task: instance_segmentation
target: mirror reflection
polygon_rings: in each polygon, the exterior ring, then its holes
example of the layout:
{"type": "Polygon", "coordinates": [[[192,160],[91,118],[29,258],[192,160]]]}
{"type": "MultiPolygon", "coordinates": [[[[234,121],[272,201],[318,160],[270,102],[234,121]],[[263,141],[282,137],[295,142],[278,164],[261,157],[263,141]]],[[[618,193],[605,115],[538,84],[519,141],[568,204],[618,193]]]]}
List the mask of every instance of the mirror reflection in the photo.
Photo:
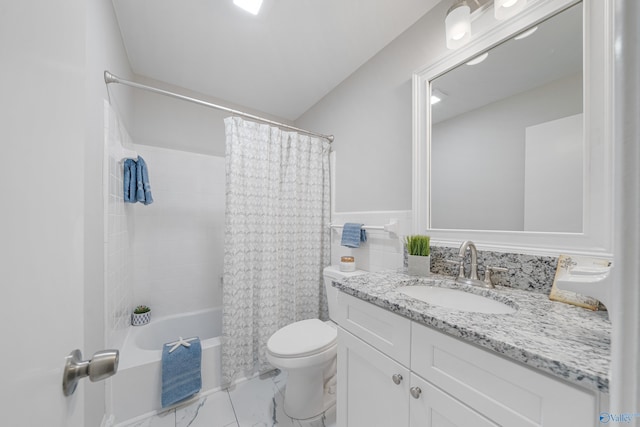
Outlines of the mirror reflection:
{"type": "Polygon", "coordinates": [[[455,229],[558,232],[581,233],[583,226],[583,71],[582,4],[578,4],[527,30],[431,81],[431,154],[430,229],[455,229]]]}

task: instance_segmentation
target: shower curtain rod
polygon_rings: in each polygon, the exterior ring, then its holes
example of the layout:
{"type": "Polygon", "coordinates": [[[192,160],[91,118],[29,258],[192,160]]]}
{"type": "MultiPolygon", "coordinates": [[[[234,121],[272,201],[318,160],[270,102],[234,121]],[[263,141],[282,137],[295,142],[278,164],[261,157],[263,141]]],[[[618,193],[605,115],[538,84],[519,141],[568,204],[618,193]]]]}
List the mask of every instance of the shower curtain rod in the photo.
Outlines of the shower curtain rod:
{"type": "Polygon", "coordinates": [[[234,115],[242,116],[251,119],[270,124],[275,126],[292,130],[306,134],[327,139],[331,144],[334,139],[334,135],[328,135],[320,134],[306,130],[282,123],[277,122],[251,114],[236,110],[223,106],[211,103],[195,98],[171,92],[165,90],[123,79],[106,70],[104,72],[104,79],[106,84],[117,83],[136,88],[145,90],[190,102],[200,105],[228,112],[234,115]]]}

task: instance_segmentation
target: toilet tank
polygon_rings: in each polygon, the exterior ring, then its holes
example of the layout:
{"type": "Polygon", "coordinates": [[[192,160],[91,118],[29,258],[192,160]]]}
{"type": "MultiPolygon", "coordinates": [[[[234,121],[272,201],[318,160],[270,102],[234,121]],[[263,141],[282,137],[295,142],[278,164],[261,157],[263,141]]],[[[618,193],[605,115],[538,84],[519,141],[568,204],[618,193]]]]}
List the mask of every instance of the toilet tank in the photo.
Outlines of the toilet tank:
{"type": "Polygon", "coordinates": [[[339,266],[331,266],[325,267],[323,274],[327,298],[328,304],[329,316],[332,320],[336,310],[338,290],[332,286],[332,281],[338,281],[342,279],[351,277],[367,273],[366,271],[358,270],[350,272],[344,272],[340,271],[339,266]]]}

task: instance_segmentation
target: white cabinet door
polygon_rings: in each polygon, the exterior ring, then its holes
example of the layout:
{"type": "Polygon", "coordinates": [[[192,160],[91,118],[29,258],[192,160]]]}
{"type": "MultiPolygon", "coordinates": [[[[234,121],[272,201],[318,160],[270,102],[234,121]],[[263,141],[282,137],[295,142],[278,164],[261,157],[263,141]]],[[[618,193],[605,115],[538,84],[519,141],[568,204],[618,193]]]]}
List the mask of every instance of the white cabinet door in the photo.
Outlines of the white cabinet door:
{"type": "Polygon", "coordinates": [[[412,397],[410,400],[410,427],[498,427],[498,425],[465,405],[461,402],[412,373],[411,378],[412,397]]]}
{"type": "Polygon", "coordinates": [[[375,349],[343,329],[338,327],[338,358],[337,423],[338,427],[363,427],[384,426],[403,427],[409,425],[409,388],[410,374],[408,369],[375,349]]]}

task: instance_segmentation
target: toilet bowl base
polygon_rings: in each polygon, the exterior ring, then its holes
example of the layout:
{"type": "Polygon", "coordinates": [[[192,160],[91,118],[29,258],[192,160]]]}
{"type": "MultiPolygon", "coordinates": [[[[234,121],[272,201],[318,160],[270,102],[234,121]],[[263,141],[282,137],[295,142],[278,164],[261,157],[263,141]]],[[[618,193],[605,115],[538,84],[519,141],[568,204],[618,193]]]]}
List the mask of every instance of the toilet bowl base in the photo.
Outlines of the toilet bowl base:
{"type": "MultiPolygon", "coordinates": [[[[302,415],[300,411],[296,410],[292,413],[288,412],[286,401],[286,388],[285,390],[285,403],[283,409],[285,414],[290,418],[297,420],[309,420],[321,417],[323,415],[328,411],[332,410],[336,404],[336,398],[335,389],[331,392],[324,391],[323,400],[322,410],[314,414],[306,414],[302,415]],[[300,418],[301,415],[306,418],[300,418]]],[[[316,412],[315,410],[310,412],[316,412]]]]}
{"type": "Polygon", "coordinates": [[[336,389],[335,382],[336,364],[334,359],[325,364],[300,370],[294,370],[288,371],[288,375],[283,406],[285,414],[294,419],[304,420],[317,417],[336,404],[336,389]]]}

